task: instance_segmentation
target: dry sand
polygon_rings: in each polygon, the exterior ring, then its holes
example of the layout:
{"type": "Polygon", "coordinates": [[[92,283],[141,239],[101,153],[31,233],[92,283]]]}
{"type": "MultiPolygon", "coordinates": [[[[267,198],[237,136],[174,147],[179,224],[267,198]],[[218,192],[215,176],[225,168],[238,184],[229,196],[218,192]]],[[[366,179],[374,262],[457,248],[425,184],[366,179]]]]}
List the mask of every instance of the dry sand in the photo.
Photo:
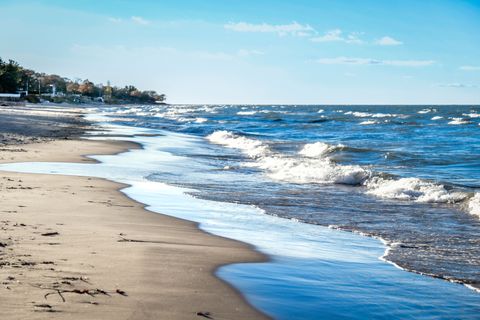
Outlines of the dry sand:
{"type": "MultiPolygon", "coordinates": [[[[0,319],[207,319],[262,319],[266,317],[248,305],[236,291],[212,274],[219,265],[237,262],[264,261],[265,257],[243,243],[219,237],[200,231],[195,223],[150,212],[118,191],[122,185],[101,179],[69,176],[9,173],[1,171],[0,176],[0,282],[0,319]]],[[[0,151],[0,163],[31,161],[92,161],[81,156],[85,154],[114,154],[135,146],[129,143],[79,140],[56,141],[3,147],[0,151]]]]}

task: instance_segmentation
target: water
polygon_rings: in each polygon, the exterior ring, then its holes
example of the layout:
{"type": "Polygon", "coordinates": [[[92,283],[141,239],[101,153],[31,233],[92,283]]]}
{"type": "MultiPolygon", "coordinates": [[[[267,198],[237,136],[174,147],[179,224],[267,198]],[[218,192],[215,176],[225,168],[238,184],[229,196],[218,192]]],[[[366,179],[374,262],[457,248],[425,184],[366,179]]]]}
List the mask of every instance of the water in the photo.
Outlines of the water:
{"type": "Polygon", "coordinates": [[[180,173],[176,171],[152,173],[149,179],[194,189],[194,195],[206,199],[253,205],[263,209],[265,213],[307,223],[328,226],[344,230],[352,230],[384,239],[390,249],[385,258],[408,270],[469,284],[475,287],[480,287],[480,136],[480,107],[476,106],[144,106],[140,107],[114,107],[101,110],[111,121],[132,126],[160,129],[202,138],[197,148],[185,150],[174,145],[166,146],[166,150],[172,154],[190,158],[198,165],[197,169],[186,168],[180,173]]]}
{"type": "Polygon", "coordinates": [[[386,249],[378,240],[323,227],[328,225],[382,237],[390,247],[386,258],[406,268],[475,285],[479,276],[478,233],[479,223],[475,205],[478,182],[478,156],[478,139],[474,134],[479,128],[477,118],[469,116],[469,122],[451,119],[474,112],[472,108],[460,107],[423,113],[423,108],[323,107],[178,106],[169,107],[145,106],[106,109],[100,120],[127,125],[122,127],[112,126],[115,134],[134,135],[128,139],[142,144],[145,148],[115,156],[97,156],[102,164],[21,164],[1,166],[12,170],[98,176],[133,185],[123,191],[129,196],[148,205],[148,209],[199,222],[201,227],[210,232],[250,243],[271,256],[273,261],[263,264],[242,264],[220,268],[218,274],[243,292],[252,304],[278,319],[363,318],[390,319],[477,319],[480,309],[480,295],[464,286],[403,271],[378,259],[386,249]],[[417,128],[401,131],[398,124],[360,124],[365,121],[392,121],[396,117],[417,128]],[[445,154],[444,168],[435,179],[429,166],[441,165],[433,144],[445,154]],[[450,138],[458,143],[454,151],[444,146],[450,138]],[[438,140],[428,141],[427,134],[418,134],[422,127],[438,140]],[[384,186],[389,186],[385,192],[374,193],[384,186]],[[390,161],[378,154],[390,154],[390,161]],[[436,116],[443,116],[442,120],[430,120],[436,116]],[[452,120],[463,124],[448,124],[452,120]],[[386,134],[374,134],[382,129],[386,134]],[[422,138],[426,145],[420,148],[422,138]]]}

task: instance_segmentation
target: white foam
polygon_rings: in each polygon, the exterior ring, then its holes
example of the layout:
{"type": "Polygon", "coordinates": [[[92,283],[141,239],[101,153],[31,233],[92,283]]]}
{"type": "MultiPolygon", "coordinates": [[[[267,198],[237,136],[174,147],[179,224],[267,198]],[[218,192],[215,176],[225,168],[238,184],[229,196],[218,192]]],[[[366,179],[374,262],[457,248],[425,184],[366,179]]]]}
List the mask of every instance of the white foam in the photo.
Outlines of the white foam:
{"type": "Polygon", "coordinates": [[[358,124],[363,125],[370,125],[376,124],[380,123],[374,120],[365,120],[367,121],[363,121],[358,124]]]}
{"type": "Polygon", "coordinates": [[[362,118],[369,117],[377,118],[396,117],[401,116],[403,115],[395,114],[377,113],[358,112],[355,112],[349,111],[344,113],[344,114],[349,115],[353,115],[353,116],[362,118]]]}
{"type": "Polygon", "coordinates": [[[324,109],[320,109],[316,112],[319,113],[323,113],[324,111],[324,109]]]}
{"type": "Polygon", "coordinates": [[[442,116],[435,116],[431,118],[431,120],[435,120],[433,121],[438,120],[445,118],[442,116]]]}
{"type": "Polygon", "coordinates": [[[423,109],[417,112],[420,114],[424,114],[428,113],[437,112],[437,109],[433,108],[427,108],[423,109]]]}
{"type": "MultiPolygon", "coordinates": [[[[356,185],[363,183],[367,178],[371,176],[371,172],[359,166],[352,165],[350,166],[339,165],[326,158],[317,159],[292,157],[284,154],[275,153],[264,143],[258,140],[248,138],[226,131],[216,131],[206,138],[211,142],[240,150],[256,161],[245,163],[242,166],[254,167],[264,170],[269,178],[279,181],[295,183],[332,183],[356,185]]],[[[323,150],[322,144],[311,147],[312,152],[323,150]]]]}
{"type": "Polygon", "coordinates": [[[480,116],[480,114],[476,113],[469,113],[467,114],[465,113],[461,115],[466,116],[467,116],[471,118],[479,118],[480,116]]]}
{"type": "Polygon", "coordinates": [[[120,114],[136,114],[138,112],[142,112],[143,110],[142,108],[136,107],[130,107],[132,108],[121,109],[116,111],[115,113],[120,114]]]}
{"type": "MultiPolygon", "coordinates": [[[[206,138],[211,142],[223,145],[230,148],[239,149],[255,161],[243,163],[242,166],[259,168],[270,178],[277,181],[304,184],[312,183],[321,184],[337,184],[362,185],[366,187],[366,193],[380,198],[398,200],[411,201],[423,203],[448,203],[452,204],[461,202],[463,206],[470,196],[467,192],[449,190],[442,184],[415,178],[388,179],[375,176],[373,172],[358,165],[340,165],[328,158],[328,154],[340,148],[344,148],[344,145],[332,145],[320,142],[305,145],[298,153],[304,157],[273,152],[263,141],[247,138],[227,131],[217,131],[206,138]]],[[[470,199],[468,206],[469,212],[480,216],[480,195],[470,199]]]]}
{"type": "Polygon", "coordinates": [[[454,118],[449,118],[452,120],[447,123],[450,125],[459,125],[468,124],[472,122],[466,119],[462,118],[452,117],[454,118]]]}
{"type": "Polygon", "coordinates": [[[375,113],[377,114],[372,114],[372,117],[377,118],[394,117],[402,116],[403,115],[395,114],[389,114],[379,113],[375,113]]]}
{"type": "Polygon", "coordinates": [[[208,121],[208,119],[199,117],[200,118],[196,118],[194,122],[197,123],[202,124],[200,123],[204,123],[208,121]]]}
{"type": "Polygon", "coordinates": [[[339,184],[358,185],[362,183],[371,176],[371,172],[361,167],[353,165],[349,166],[338,165],[327,159],[300,159],[270,156],[262,158],[254,166],[266,170],[269,177],[275,180],[286,182],[303,184],[310,183],[314,183],[323,184],[328,183],[339,184]]]}
{"type": "Polygon", "coordinates": [[[368,190],[367,193],[383,198],[401,200],[407,200],[426,203],[456,203],[465,200],[468,196],[465,192],[449,192],[443,185],[415,178],[404,178],[396,180],[390,179],[386,179],[378,177],[375,177],[367,181],[366,185],[368,190]]]}
{"type": "Polygon", "coordinates": [[[361,112],[357,112],[349,111],[344,113],[346,115],[352,115],[356,117],[371,117],[372,115],[371,113],[361,112]]]}
{"type": "Polygon", "coordinates": [[[249,156],[254,158],[259,157],[265,155],[269,151],[267,146],[266,146],[259,140],[251,139],[241,136],[235,134],[231,132],[225,131],[216,131],[205,138],[207,138],[210,142],[226,146],[230,148],[238,149],[245,153],[249,156]]]}
{"type": "Polygon", "coordinates": [[[336,145],[331,145],[326,143],[320,142],[314,142],[316,143],[305,144],[301,150],[300,149],[299,154],[308,157],[316,158],[317,157],[323,157],[328,154],[340,148],[346,147],[342,144],[336,145]]]}
{"type": "Polygon", "coordinates": [[[469,199],[468,204],[468,208],[470,214],[477,215],[480,219],[480,193],[475,193],[475,195],[471,198],[469,199]]]}
{"type": "Polygon", "coordinates": [[[237,112],[237,115],[253,115],[257,113],[258,112],[253,110],[251,111],[241,111],[237,112]]]}

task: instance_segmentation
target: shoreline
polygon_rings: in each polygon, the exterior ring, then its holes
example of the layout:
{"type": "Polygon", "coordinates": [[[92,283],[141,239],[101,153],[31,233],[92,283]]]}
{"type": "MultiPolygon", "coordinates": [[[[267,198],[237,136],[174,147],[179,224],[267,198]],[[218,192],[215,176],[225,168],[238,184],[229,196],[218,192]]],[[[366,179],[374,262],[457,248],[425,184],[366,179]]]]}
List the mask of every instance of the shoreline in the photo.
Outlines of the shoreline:
{"type": "MultiPolygon", "coordinates": [[[[156,166],[164,160],[168,161],[168,157],[164,158],[161,156],[162,149],[157,149],[149,139],[156,136],[163,136],[163,134],[156,134],[152,133],[148,130],[137,130],[132,126],[130,133],[126,130],[121,129],[116,132],[113,130],[109,134],[110,128],[105,131],[92,135],[93,140],[80,140],[80,143],[88,143],[91,147],[97,143],[96,151],[84,153],[84,156],[70,158],[65,164],[59,164],[58,166],[47,164],[39,164],[37,168],[30,163],[22,164],[18,164],[19,172],[37,172],[41,175],[47,174],[51,176],[70,177],[74,179],[90,176],[98,178],[86,178],[90,181],[92,179],[96,180],[100,179],[101,182],[110,181],[117,185],[115,190],[130,202],[132,201],[141,206],[142,212],[165,214],[169,217],[190,225],[200,231],[227,241],[239,241],[246,246],[248,250],[265,252],[271,258],[268,260],[263,258],[267,263],[256,264],[258,263],[249,264],[248,261],[220,263],[209,271],[209,275],[217,281],[221,279],[223,284],[227,286],[231,292],[232,291],[245,303],[269,314],[281,318],[285,315],[291,315],[292,310],[284,307],[290,303],[291,299],[286,301],[279,297],[279,302],[270,300],[272,297],[280,293],[275,286],[281,285],[282,280],[282,276],[289,276],[298,275],[300,280],[304,275],[308,275],[305,279],[311,279],[315,282],[315,278],[311,278],[310,275],[315,274],[322,274],[322,283],[316,283],[317,288],[310,286],[305,287],[313,292],[317,292],[319,297],[323,297],[322,301],[331,301],[325,305],[333,306],[338,302],[335,300],[336,294],[334,290],[341,290],[342,286],[337,284],[332,287],[332,282],[335,283],[335,278],[329,278],[332,276],[341,279],[341,274],[337,273],[343,268],[341,260],[353,254],[354,256],[346,260],[348,266],[362,260],[369,265],[373,260],[381,262],[381,266],[374,262],[374,269],[364,270],[364,267],[358,266],[357,271],[352,272],[348,271],[352,280],[364,277],[363,272],[370,272],[374,271],[375,275],[382,277],[387,273],[391,273],[391,277],[386,277],[385,285],[376,286],[375,282],[368,281],[366,282],[356,281],[351,282],[352,290],[356,288],[364,289],[368,290],[372,288],[373,297],[379,301],[384,299],[387,307],[389,297],[377,296],[374,290],[387,291],[391,287],[390,282],[394,281],[393,289],[400,295],[404,294],[413,288],[418,288],[425,293],[437,289],[443,294],[451,292],[457,297],[467,296],[469,302],[464,303],[471,309],[470,301],[475,301],[476,297],[470,298],[467,293],[462,293],[460,289],[452,287],[450,288],[440,283],[436,283],[432,277],[417,273],[419,277],[415,276],[413,272],[400,268],[389,261],[382,259],[388,251],[389,247],[381,238],[371,236],[361,233],[338,229],[330,235],[319,228],[314,229],[309,225],[301,226],[301,228],[307,230],[311,229],[313,235],[320,236],[309,239],[312,241],[325,243],[324,248],[320,245],[315,247],[320,252],[302,252],[294,253],[296,244],[290,245],[290,240],[292,240],[301,246],[302,239],[290,239],[287,232],[285,238],[279,237],[276,242],[287,247],[279,250],[289,250],[294,255],[290,256],[288,252],[279,252],[271,249],[275,247],[269,244],[265,247],[266,243],[258,242],[260,238],[240,236],[232,228],[236,228],[236,223],[230,225],[230,229],[224,227],[228,225],[228,216],[226,225],[219,224],[219,228],[215,228],[215,223],[209,223],[210,219],[220,222],[224,221],[223,216],[218,216],[212,215],[211,207],[208,205],[201,207],[197,206],[201,201],[193,200],[196,198],[189,199],[188,192],[188,188],[181,192],[185,195],[178,198],[169,196],[169,191],[164,192],[163,186],[158,188],[154,186],[156,183],[163,184],[159,181],[155,181],[151,184],[147,184],[147,189],[141,179],[155,168],[165,172],[165,168],[162,169],[156,166]],[[126,150],[133,150],[114,157],[100,155],[105,154],[105,144],[109,146],[119,147],[123,144],[126,150]],[[339,269],[334,268],[325,273],[325,269],[322,269],[321,261],[327,261],[342,252],[338,265],[339,269]],[[301,260],[304,253],[308,256],[312,254],[320,259],[318,267],[307,267],[301,264],[301,260]],[[266,291],[262,289],[262,281],[270,281],[269,274],[273,271],[282,270],[276,282],[266,291]],[[306,270],[298,270],[289,272],[289,266],[295,266],[295,263],[306,270]],[[245,274],[243,278],[235,274],[236,270],[244,270],[245,274]],[[362,252],[362,248],[370,251],[376,252],[375,257],[371,254],[363,255],[368,251],[362,252]],[[386,265],[393,265],[397,271],[393,271],[386,265]],[[204,212],[208,211],[207,215],[202,216],[200,212],[204,212]],[[376,241],[373,245],[368,238],[376,241]],[[330,250],[337,251],[333,256],[330,250]],[[403,287],[406,282],[410,283],[407,287],[403,287]],[[136,170],[144,167],[146,165],[145,170],[136,170]],[[357,239],[358,235],[362,235],[361,239],[357,239]],[[93,164],[99,162],[99,167],[93,164]],[[375,248],[382,249],[382,253],[375,248]],[[337,234],[338,230],[344,232],[337,234]],[[129,144],[129,147],[125,147],[125,144],[129,144]],[[351,233],[355,238],[349,236],[351,233]],[[125,168],[126,172],[121,172],[125,168]],[[350,243],[346,247],[345,243],[350,243]],[[434,289],[424,289],[428,287],[434,289]],[[263,295],[257,292],[263,292],[263,295]],[[81,164],[86,161],[85,165],[81,164]],[[412,282],[416,282],[414,286],[412,282]],[[349,235],[342,235],[344,233],[349,235]],[[278,259],[280,256],[280,263],[278,259]],[[398,271],[402,272],[397,274],[398,271]]],[[[32,153],[28,161],[59,161],[55,157],[55,148],[64,150],[68,150],[66,146],[79,141],[64,141],[58,140],[43,144],[32,145],[36,152],[32,153]],[[50,158],[46,160],[42,156],[37,153],[50,153],[50,158]]],[[[129,234],[115,234],[118,240],[126,246],[134,246],[144,243],[163,245],[155,241],[144,241],[145,239],[133,237],[129,234]]],[[[247,216],[249,221],[256,218],[248,215],[256,213],[234,205],[236,214],[247,216]]],[[[277,221],[272,221],[268,215],[262,214],[260,219],[267,223],[265,226],[277,225],[277,221]]],[[[282,221],[278,221],[279,226],[285,226],[290,224],[287,219],[279,218],[282,221]]],[[[26,154],[20,151],[11,154],[20,158],[26,154]]],[[[272,236],[269,232],[269,236],[265,238],[271,242],[275,239],[275,235],[272,236]]],[[[367,291],[358,297],[361,299],[367,297],[367,291]]],[[[174,167],[168,168],[166,172],[175,172],[174,167]]],[[[268,228],[262,229],[263,233],[273,231],[268,228]]],[[[184,243],[174,243],[170,242],[170,245],[184,245],[184,243]]],[[[304,310],[311,310],[311,306],[303,306],[304,310]]],[[[354,307],[357,302],[353,300],[349,302],[354,307]]],[[[175,140],[171,140],[167,143],[175,145],[175,140]]],[[[298,293],[302,294],[303,286],[299,288],[298,293]]],[[[10,162],[14,160],[11,157],[4,162],[10,162]]],[[[446,307],[446,314],[450,314],[448,310],[451,306],[446,307]]],[[[406,303],[411,300],[406,295],[406,303]]],[[[252,235],[260,230],[250,230],[253,231],[252,235]]],[[[18,166],[12,165],[13,171],[18,166]]],[[[345,297],[338,297],[342,302],[345,297]]],[[[336,306],[341,308],[341,302],[336,306]]],[[[296,308],[303,309],[298,304],[296,308]]],[[[331,312],[329,307],[325,312],[331,312]]],[[[217,318],[213,312],[212,317],[217,318]]],[[[296,297],[294,292],[291,297],[296,297]]],[[[395,295],[391,298],[398,299],[395,295]]],[[[337,315],[342,315],[341,310],[337,315]]],[[[181,189],[172,186],[173,189],[181,189]]],[[[7,170],[10,166],[6,166],[7,170]]],[[[222,210],[226,208],[222,206],[222,210]]],[[[248,221],[247,225],[251,225],[248,221]]],[[[245,230],[247,234],[249,230],[245,230]]],[[[382,314],[381,310],[378,314],[382,314]]],[[[115,204],[109,206],[116,206],[115,204]]],[[[242,232],[240,227],[239,231],[242,232]]]]}
{"type": "Polygon", "coordinates": [[[405,268],[401,266],[395,262],[388,259],[388,254],[392,249],[392,245],[395,245],[395,243],[387,240],[379,236],[374,235],[359,231],[355,230],[342,229],[337,226],[330,225],[326,226],[322,225],[318,225],[326,228],[342,232],[346,232],[358,235],[364,237],[376,240],[384,247],[384,251],[382,255],[377,257],[379,260],[391,265],[400,270],[406,272],[444,281],[449,283],[461,285],[475,292],[480,294],[480,288],[468,283],[459,280],[442,277],[432,273],[426,273],[412,269],[405,268]]]}
{"type": "MultiPolygon", "coordinates": [[[[205,301],[210,306],[201,308],[197,306],[197,311],[192,310],[188,312],[178,311],[189,305],[196,305],[196,299],[201,300],[205,299],[197,294],[189,298],[185,296],[185,301],[177,301],[177,303],[168,306],[161,302],[156,306],[154,302],[150,301],[147,309],[149,313],[157,318],[165,316],[167,306],[176,310],[167,317],[173,316],[177,319],[197,317],[202,317],[202,315],[210,315],[213,317],[228,314],[228,318],[235,319],[255,318],[256,319],[269,318],[251,307],[240,292],[216,276],[216,270],[224,265],[233,263],[244,262],[258,262],[266,260],[266,256],[254,250],[252,246],[232,240],[216,236],[199,229],[197,223],[171,217],[154,213],[144,208],[144,205],[135,201],[120,191],[127,186],[118,183],[97,178],[91,178],[53,175],[23,174],[4,171],[2,175],[8,179],[20,181],[21,188],[27,188],[31,194],[32,186],[25,186],[26,183],[32,183],[29,179],[40,180],[45,180],[49,181],[48,186],[53,189],[48,191],[48,193],[55,193],[59,183],[68,184],[89,182],[91,188],[98,188],[98,186],[108,189],[109,197],[115,198],[115,201],[120,201],[123,206],[135,208],[130,210],[140,211],[144,212],[140,214],[135,213],[131,220],[145,219],[149,222],[156,222],[157,224],[161,221],[174,228],[186,228],[189,230],[181,230],[181,232],[176,234],[170,234],[167,239],[142,241],[145,236],[153,238],[157,235],[146,229],[153,228],[151,226],[139,228],[137,227],[128,232],[124,231],[119,233],[120,237],[113,240],[118,246],[118,243],[137,246],[141,246],[142,250],[155,251],[155,246],[171,246],[175,247],[190,246],[198,246],[196,242],[190,243],[193,240],[201,240],[202,244],[205,248],[193,250],[198,254],[204,255],[204,251],[208,251],[210,255],[207,260],[201,259],[182,267],[189,269],[194,268],[200,261],[204,264],[195,276],[203,279],[197,286],[197,290],[201,290],[204,286],[209,288],[208,292],[215,291],[215,294],[201,294],[207,296],[205,301]],[[191,238],[182,239],[181,235],[186,235],[191,238]],[[129,236],[130,232],[134,232],[135,236],[129,236]],[[125,237],[120,234],[125,234],[125,237]]],[[[71,290],[60,284],[54,291],[50,290],[56,297],[49,295],[47,299],[43,299],[44,290],[49,290],[44,286],[40,285],[38,292],[34,290],[29,295],[36,294],[36,303],[33,307],[27,304],[22,308],[12,308],[16,316],[23,314],[31,316],[36,319],[49,318],[53,315],[57,314],[62,316],[68,313],[70,317],[80,316],[82,318],[85,312],[92,312],[92,316],[102,314],[102,318],[118,318],[120,314],[131,311],[130,307],[123,310],[123,308],[116,304],[123,304],[129,299],[135,299],[135,288],[127,287],[118,288],[113,293],[103,289],[94,289],[99,291],[89,292],[93,294],[89,303],[78,301],[77,297],[72,297],[68,290],[71,290]],[[55,294],[56,290],[66,290],[64,296],[68,295],[67,302],[56,301],[55,299],[61,298],[61,293],[55,294]],[[129,295],[122,301],[115,294],[119,290],[129,295]],[[105,296],[100,291],[104,291],[115,298],[109,298],[99,297],[99,295],[105,296]],[[106,313],[98,312],[103,307],[108,313],[108,317],[106,313]],[[102,300],[100,304],[95,304],[97,299],[102,300]],[[122,310],[117,314],[111,310],[122,310]],[[82,310],[81,316],[77,311],[82,310]],[[88,310],[85,306],[88,305],[88,310]]],[[[0,163],[20,162],[31,161],[61,161],[70,162],[74,161],[79,162],[91,162],[96,160],[87,157],[86,154],[117,154],[128,150],[135,145],[131,143],[120,143],[112,141],[72,140],[68,141],[61,141],[58,140],[54,141],[20,146],[24,151],[14,152],[8,156],[3,155],[8,152],[4,150],[0,152],[1,158],[0,163]],[[71,154],[72,149],[65,147],[70,145],[73,149],[73,144],[79,144],[83,145],[80,149],[76,145],[77,153],[71,154]],[[69,154],[65,157],[65,153],[69,154]],[[59,151],[56,153],[52,151],[59,151]]],[[[11,279],[9,284],[4,284],[4,286],[10,286],[10,295],[6,296],[4,300],[8,302],[10,296],[16,296],[15,301],[21,297],[13,292],[22,292],[18,287],[23,287],[27,284],[25,280],[21,280],[23,276],[32,277],[38,282],[43,279],[38,279],[39,273],[44,272],[43,268],[37,267],[45,262],[50,262],[46,265],[69,264],[66,262],[49,261],[49,259],[40,255],[35,258],[42,263],[26,261],[33,264],[28,265],[24,268],[14,268],[16,269],[23,270],[21,275],[7,275],[8,272],[12,273],[13,268],[0,268],[0,271],[5,279],[11,279]]],[[[150,294],[157,295],[169,295],[168,292],[161,292],[164,288],[158,288],[151,284],[149,285],[150,294]]],[[[28,226],[32,223],[22,215],[20,219],[24,222],[14,222],[17,224],[28,226]]],[[[73,231],[63,231],[51,231],[54,233],[58,232],[59,236],[52,236],[55,238],[63,238],[65,234],[73,231]]],[[[19,249],[18,244],[12,243],[4,247],[15,251],[19,249]]],[[[62,226],[56,224],[49,227],[51,229],[65,229],[65,222],[62,222],[62,226]]],[[[77,278],[77,282],[82,282],[82,276],[91,279],[95,277],[82,275],[81,277],[75,276],[69,278],[77,278]]],[[[56,270],[51,270],[60,282],[64,282],[56,270]]],[[[18,255],[36,255],[31,253],[14,253],[12,256],[18,258],[18,255]]],[[[77,284],[76,282],[74,285],[82,288],[73,290],[94,290],[92,289],[86,289],[82,287],[83,283],[77,284]]],[[[175,269],[168,271],[177,274],[176,268],[178,268],[178,262],[173,262],[175,269]]],[[[187,294],[192,288],[187,285],[184,289],[183,294],[187,294]]],[[[15,219],[15,213],[7,213],[9,219],[15,219]]],[[[56,245],[47,247],[46,253],[50,252],[49,248],[56,248],[61,247],[56,245]]],[[[77,184],[74,193],[82,193],[77,184]]],[[[8,314],[1,318],[15,318],[12,314],[8,314]]],[[[89,294],[82,294],[77,291],[75,295],[82,297],[89,294]]],[[[19,147],[18,145],[4,148],[5,149],[14,149],[19,147]]],[[[177,283],[183,279],[177,275],[175,280],[177,283]]],[[[96,267],[100,269],[105,266],[91,263],[96,267]]],[[[155,270],[151,270],[150,278],[155,275],[155,270]]],[[[157,265],[162,266],[162,261],[155,261],[157,265]]],[[[1,312],[6,312],[9,308],[3,307],[1,312]]],[[[145,259],[145,256],[140,255],[136,259],[145,259]]],[[[87,197],[91,198],[93,196],[89,190],[87,197]]],[[[115,207],[110,200],[109,208],[115,207]]],[[[178,257],[179,258],[189,258],[183,255],[178,257]]],[[[129,268],[128,273],[132,273],[132,268],[129,268]]],[[[97,229],[100,226],[90,226],[97,229]]],[[[192,249],[186,250],[192,254],[192,249]]],[[[69,281],[69,286],[71,286],[73,281],[69,281]]],[[[42,220],[42,217],[37,216],[36,218],[42,220]]],[[[85,262],[91,261],[88,257],[85,262]]],[[[172,261],[168,261],[167,264],[172,264],[172,261]]],[[[189,281],[198,281],[193,279],[189,279],[189,281]]],[[[19,189],[21,193],[25,189],[19,189]]],[[[74,214],[80,214],[77,210],[74,214]]],[[[71,250],[75,253],[79,250],[71,250]]],[[[152,267],[142,266],[148,269],[152,267]]],[[[165,300],[169,297],[161,297],[165,300]]],[[[28,197],[33,197],[30,193],[28,197]]],[[[106,219],[106,217],[101,217],[101,219],[106,219]]],[[[65,249],[62,253],[66,254],[65,249]]],[[[108,223],[116,223],[112,221],[108,223]]],[[[156,254],[161,256],[161,253],[156,254]]],[[[108,290],[114,290],[113,288],[108,290]]]]}

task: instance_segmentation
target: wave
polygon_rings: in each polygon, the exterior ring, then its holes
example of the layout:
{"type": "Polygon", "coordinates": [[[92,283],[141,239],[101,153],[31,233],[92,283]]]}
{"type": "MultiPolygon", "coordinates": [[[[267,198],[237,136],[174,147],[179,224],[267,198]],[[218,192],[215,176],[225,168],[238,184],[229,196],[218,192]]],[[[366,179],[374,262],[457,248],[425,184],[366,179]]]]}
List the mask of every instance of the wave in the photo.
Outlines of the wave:
{"type": "Polygon", "coordinates": [[[348,112],[343,113],[346,115],[353,115],[353,116],[362,118],[369,117],[378,118],[393,117],[397,117],[402,116],[404,115],[395,114],[377,113],[359,112],[348,111],[348,112]]]}
{"type": "Polygon", "coordinates": [[[307,157],[311,157],[313,158],[318,157],[322,157],[331,153],[335,151],[343,149],[346,146],[342,144],[335,145],[331,145],[326,143],[320,142],[314,142],[316,143],[305,144],[301,150],[300,149],[299,154],[307,157]]]}
{"type": "Polygon", "coordinates": [[[433,108],[426,108],[424,109],[423,109],[417,112],[418,114],[422,114],[431,113],[437,112],[437,109],[433,108]]]}
{"type": "Polygon", "coordinates": [[[200,117],[196,118],[194,122],[197,123],[202,124],[200,123],[204,123],[208,121],[208,119],[200,117]]]}
{"type": "Polygon", "coordinates": [[[257,113],[259,111],[241,111],[237,112],[237,115],[253,115],[257,113]]]}
{"type": "Polygon", "coordinates": [[[462,118],[452,117],[454,118],[449,118],[452,120],[447,123],[450,125],[457,125],[470,124],[471,122],[472,121],[462,118]]]}
{"type": "Polygon", "coordinates": [[[253,167],[263,170],[270,179],[285,182],[303,184],[315,183],[320,184],[343,184],[364,187],[366,193],[380,198],[387,199],[418,202],[419,203],[460,204],[462,208],[466,206],[469,213],[480,216],[480,194],[457,189],[438,183],[417,178],[401,178],[389,177],[385,174],[374,172],[368,168],[357,165],[342,165],[331,160],[328,155],[336,151],[349,148],[341,144],[333,145],[321,142],[305,144],[297,154],[290,155],[275,152],[264,142],[227,131],[216,131],[205,138],[213,143],[240,150],[254,161],[241,164],[245,167],[253,167]]]}
{"type": "Polygon", "coordinates": [[[478,216],[480,219],[480,193],[477,192],[473,197],[471,197],[468,203],[468,209],[471,215],[472,214],[478,216]]]}
{"type": "Polygon", "coordinates": [[[431,120],[435,120],[433,121],[443,119],[445,117],[439,116],[435,116],[431,118],[431,120]]]}
{"type": "Polygon", "coordinates": [[[358,124],[362,125],[368,125],[377,124],[380,122],[373,120],[365,120],[367,121],[363,121],[358,124]]]}
{"type": "Polygon", "coordinates": [[[467,114],[465,113],[461,115],[466,116],[472,118],[480,118],[480,114],[476,113],[469,113],[467,114]]]}
{"type": "MultiPolygon", "coordinates": [[[[308,183],[327,183],[357,185],[361,184],[372,175],[370,171],[355,165],[339,165],[327,158],[300,158],[296,155],[292,156],[274,152],[265,144],[259,140],[249,138],[226,131],[216,131],[207,137],[207,140],[214,143],[240,150],[254,160],[253,162],[245,163],[244,166],[253,167],[264,170],[269,177],[278,181],[303,184],[308,183]]],[[[327,152],[331,147],[336,148],[340,146],[326,146],[312,144],[306,150],[302,149],[308,155],[321,154],[321,151],[327,152]]]]}
{"type": "Polygon", "coordinates": [[[250,157],[255,158],[260,157],[265,155],[269,152],[269,148],[263,144],[260,140],[250,139],[243,136],[240,136],[228,131],[220,130],[222,131],[216,131],[208,136],[207,135],[207,139],[211,142],[222,145],[232,148],[238,149],[242,151],[250,157]]]}
{"type": "Polygon", "coordinates": [[[413,201],[425,203],[456,203],[461,202],[468,198],[468,193],[462,192],[452,192],[446,189],[444,185],[415,178],[403,178],[395,180],[391,179],[386,179],[379,177],[374,177],[365,184],[368,190],[367,193],[382,198],[413,201]]]}

